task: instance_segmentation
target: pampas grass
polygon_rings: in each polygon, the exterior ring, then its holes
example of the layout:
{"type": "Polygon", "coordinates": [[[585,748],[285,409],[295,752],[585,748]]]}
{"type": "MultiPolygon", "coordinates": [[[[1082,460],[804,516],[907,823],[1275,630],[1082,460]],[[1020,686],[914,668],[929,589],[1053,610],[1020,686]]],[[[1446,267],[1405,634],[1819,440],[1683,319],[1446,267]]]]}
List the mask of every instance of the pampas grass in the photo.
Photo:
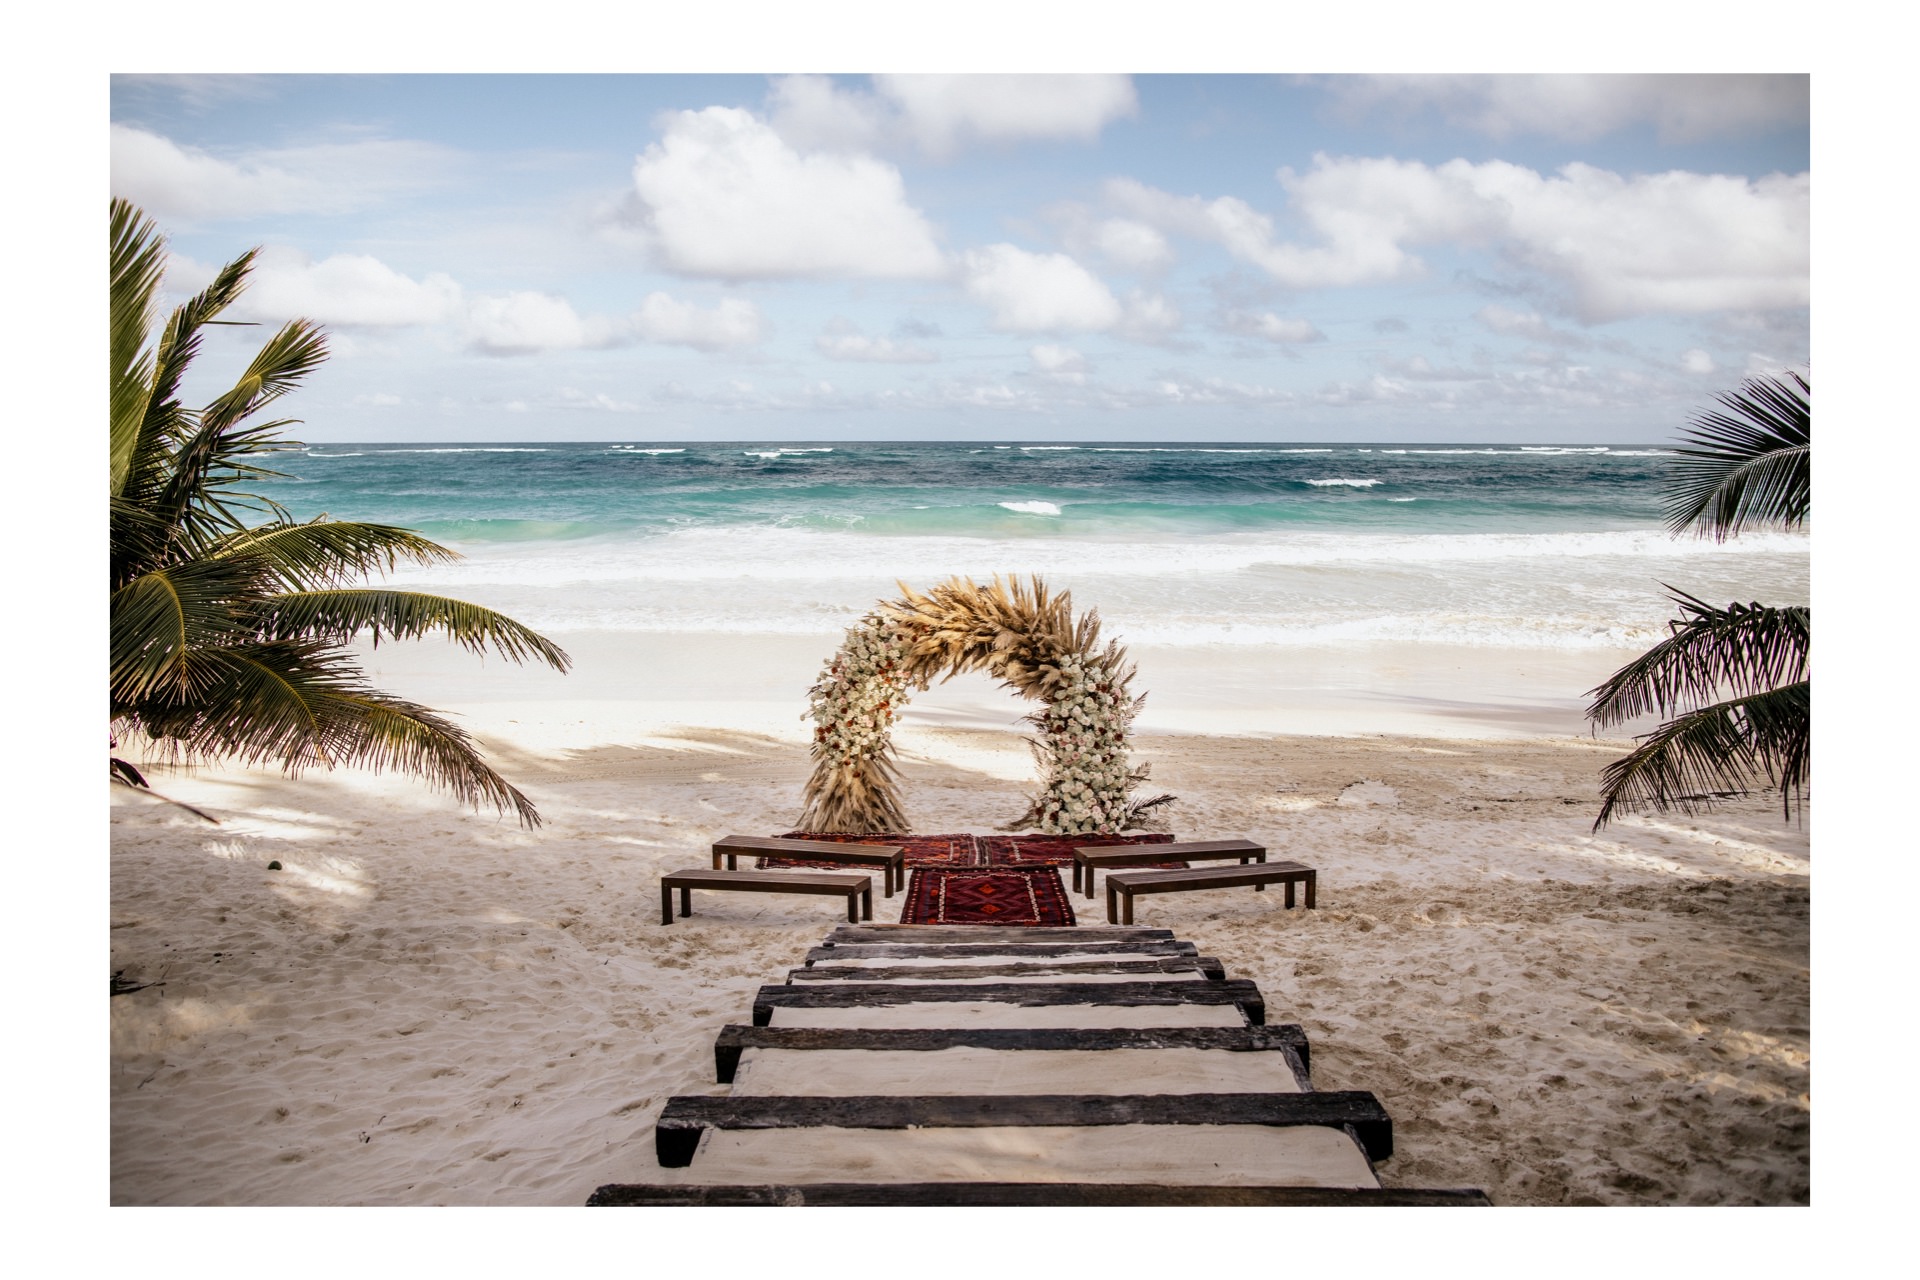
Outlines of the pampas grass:
{"type": "Polygon", "coordinates": [[[1052,833],[1112,833],[1149,824],[1173,796],[1131,801],[1128,791],[1148,777],[1148,766],[1127,767],[1126,746],[1131,723],[1145,699],[1128,691],[1135,671],[1117,642],[1101,643],[1097,611],[1074,618],[1070,592],[1053,593],[1038,576],[1004,581],[997,575],[989,586],[956,576],[922,594],[900,583],[901,598],[883,602],[854,628],[811,691],[814,770],[806,785],[800,829],[837,832],[909,832],[900,801],[890,730],[909,692],[968,671],[984,671],[1018,694],[1048,704],[1027,719],[1041,734],[1030,742],[1043,775],[1043,788],[1014,824],[1052,833]]]}

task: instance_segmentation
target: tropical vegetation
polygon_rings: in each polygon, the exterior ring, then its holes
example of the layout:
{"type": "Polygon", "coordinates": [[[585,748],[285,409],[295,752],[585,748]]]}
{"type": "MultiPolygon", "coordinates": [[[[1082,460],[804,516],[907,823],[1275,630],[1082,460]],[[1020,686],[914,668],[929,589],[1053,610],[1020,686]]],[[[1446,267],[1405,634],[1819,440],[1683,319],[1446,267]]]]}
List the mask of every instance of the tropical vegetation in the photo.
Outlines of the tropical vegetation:
{"type": "MultiPolygon", "coordinates": [[[[1637,748],[1602,771],[1602,800],[1596,830],[1619,812],[1676,810],[1690,814],[1766,785],[1779,790],[1784,818],[1799,812],[1810,773],[1810,608],[1735,602],[1721,608],[1669,587],[1682,616],[1670,623],[1668,636],[1594,690],[1587,714],[1599,727],[1616,726],[1650,714],[1663,717],[1658,729],[1637,739],[1637,748]]],[[[1674,536],[1689,532],[1723,541],[1751,528],[1804,529],[1810,517],[1810,385],[1804,376],[1752,378],[1716,398],[1720,408],[1693,417],[1668,488],[1665,513],[1674,536]]]]}
{"type": "MultiPolygon", "coordinates": [[[[569,657],[554,643],[501,613],[443,596],[361,585],[405,562],[428,565],[458,558],[456,553],[408,529],[324,516],[298,522],[278,503],[251,490],[258,482],[283,475],[265,465],[273,452],[301,447],[279,434],[294,420],[260,416],[317,368],[328,354],[325,334],[308,319],[289,320],[271,335],[233,385],[196,409],[183,403],[181,385],[209,330],[244,291],[257,251],[241,254],[160,322],[160,292],[167,259],[165,240],[141,210],[117,198],[110,209],[110,743],[143,736],[157,756],[186,763],[219,758],[278,765],[291,775],[314,766],[400,770],[534,827],[540,819],[532,802],[485,763],[473,739],[441,713],[370,687],[349,642],[364,633],[375,643],[439,633],[472,650],[568,669],[569,657]]],[[[147,780],[131,761],[110,756],[113,780],[145,789],[147,780]]]]}

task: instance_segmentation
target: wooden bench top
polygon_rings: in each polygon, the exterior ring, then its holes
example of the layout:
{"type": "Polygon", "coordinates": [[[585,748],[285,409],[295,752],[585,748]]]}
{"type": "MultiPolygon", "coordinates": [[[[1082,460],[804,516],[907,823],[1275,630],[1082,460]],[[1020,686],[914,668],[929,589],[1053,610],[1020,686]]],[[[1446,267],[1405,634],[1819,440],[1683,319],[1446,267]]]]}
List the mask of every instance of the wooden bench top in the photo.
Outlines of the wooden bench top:
{"type": "Polygon", "coordinates": [[[1075,847],[1074,854],[1075,860],[1098,863],[1136,858],[1141,860],[1178,861],[1211,856],[1265,855],[1266,847],[1242,838],[1151,844],[1111,845],[1094,845],[1075,847]]]}
{"type": "Polygon", "coordinates": [[[803,840],[783,838],[729,835],[713,843],[712,850],[717,853],[730,851],[817,858],[843,857],[848,860],[871,861],[877,862],[904,859],[905,846],[803,840]]]}
{"type": "Polygon", "coordinates": [[[662,887],[683,888],[730,889],[751,891],[846,894],[871,889],[871,876],[858,873],[799,872],[783,871],[731,871],[702,868],[690,868],[663,874],[662,887]]]}
{"type": "Polygon", "coordinates": [[[1316,874],[1314,870],[1296,862],[1279,861],[1266,863],[1217,867],[1153,870],[1115,871],[1108,873],[1108,886],[1133,892],[1178,891],[1182,889],[1215,886],[1237,886],[1282,881],[1316,874]]]}

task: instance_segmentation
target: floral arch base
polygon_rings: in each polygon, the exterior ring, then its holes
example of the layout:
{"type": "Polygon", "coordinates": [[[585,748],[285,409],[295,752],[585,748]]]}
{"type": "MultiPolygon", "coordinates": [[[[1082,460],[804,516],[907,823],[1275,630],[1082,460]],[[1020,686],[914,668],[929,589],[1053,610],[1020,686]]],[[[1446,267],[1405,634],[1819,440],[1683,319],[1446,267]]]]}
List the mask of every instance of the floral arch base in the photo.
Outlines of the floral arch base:
{"type": "Polygon", "coordinates": [[[851,629],[810,692],[814,769],[806,785],[800,829],[819,832],[904,833],[912,830],[901,808],[891,729],[913,692],[967,671],[985,671],[1022,696],[1045,704],[1026,719],[1038,732],[1029,740],[1042,776],[1041,790],[1010,827],[1052,834],[1113,833],[1146,827],[1173,795],[1131,800],[1131,788],[1147,779],[1149,766],[1128,767],[1129,728],[1144,699],[1128,691],[1134,671],[1118,643],[1100,644],[1097,612],[1073,617],[1070,593],[1052,594],[1038,577],[1004,583],[997,575],[989,587],[956,576],[923,595],[904,586],[899,600],[883,601],[851,629]]]}

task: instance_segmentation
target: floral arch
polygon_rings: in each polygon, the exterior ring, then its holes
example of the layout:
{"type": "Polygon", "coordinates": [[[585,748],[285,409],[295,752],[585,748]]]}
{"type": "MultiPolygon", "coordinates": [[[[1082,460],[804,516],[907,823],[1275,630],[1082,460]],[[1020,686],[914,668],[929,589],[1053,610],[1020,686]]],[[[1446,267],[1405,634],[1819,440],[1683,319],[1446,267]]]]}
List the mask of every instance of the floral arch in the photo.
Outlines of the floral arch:
{"type": "Polygon", "coordinates": [[[809,693],[814,769],[806,785],[800,829],[819,832],[904,833],[912,830],[902,811],[890,732],[913,691],[969,671],[984,671],[1021,695],[1045,704],[1025,719],[1039,731],[1029,740],[1042,775],[1042,788],[1011,826],[1053,834],[1112,833],[1143,826],[1149,812],[1175,799],[1168,795],[1133,801],[1129,790],[1147,778],[1149,766],[1128,767],[1129,728],[1144,699],[1128,691],[1134,671],[1118,643],[1100,644],[1097,612],[1073,617],[1070,593],[1052,594],[1038,577],[1004,583],[997,575],[990,587],[956,576],[923,595],[901,584],[902,598],[883,602],[851,629],[809,693]]]}

